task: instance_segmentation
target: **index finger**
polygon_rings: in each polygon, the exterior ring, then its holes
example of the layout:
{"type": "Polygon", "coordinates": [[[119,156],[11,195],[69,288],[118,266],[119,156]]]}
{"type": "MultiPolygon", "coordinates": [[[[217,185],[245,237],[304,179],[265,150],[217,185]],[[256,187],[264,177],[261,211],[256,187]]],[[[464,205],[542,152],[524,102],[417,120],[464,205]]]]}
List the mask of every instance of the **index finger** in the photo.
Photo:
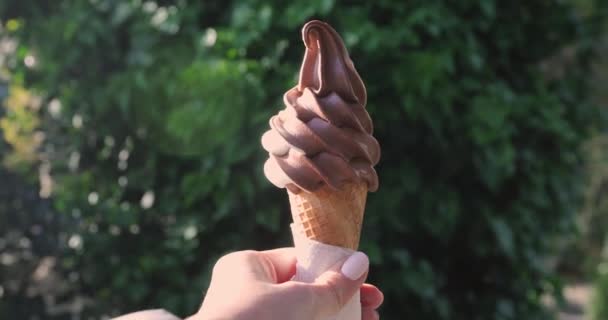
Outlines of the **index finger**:
{"type": "Polygon", "coordinates": [[[291,247],[286,247],[272,250],[260,251],[262,257],[264,257],[270,268],[269,269],[272,274],[269,275],[275,283],[282,283],[290,280],[295,275],[296,269],[296,263],[295,248],[291,247]]]}

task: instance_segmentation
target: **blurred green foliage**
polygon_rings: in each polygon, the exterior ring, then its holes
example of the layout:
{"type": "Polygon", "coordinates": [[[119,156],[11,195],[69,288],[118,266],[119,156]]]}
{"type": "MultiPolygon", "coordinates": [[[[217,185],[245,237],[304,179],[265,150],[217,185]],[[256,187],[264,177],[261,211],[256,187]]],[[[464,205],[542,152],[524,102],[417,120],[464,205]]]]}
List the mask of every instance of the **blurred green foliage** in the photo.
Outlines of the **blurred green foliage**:
{"type": "MultiPolygon", "coordinates": [[[[591,179],[587,187],[585,205],[580,217],[581,221],[583,240],[578,243],[587,254],[582,257],[574,257],[581,261],[587,261],[587,267],[593,268],[590,273],[595,281],[594,286],[593,298],[588,308],[590,319],[599,320],[608,318],[608,204],[606,196],[608,189],[608,142],[608,137],[605,133],[596,136],[588,142],[587,171],[591,179]]],[[[605,88],[608,80],[608,22],[605,26],[605,35],[600,43],[599,49],[600,57],[594,64],[594,74],[593,97],[603,106],[608,105],[608,93],[605,88]]]]}
{"type": "Polygon", "coordinates": [[[193,312],[200,302],[214,261],[229,250],[264,249],[289,245],[287,196],[267,183],[261,169],[266,156],[258,143],[270,116],[282,108],[281,94],[294,85],[303,51],[298,28],[312,17],[328,21],[341,33],[368,88],[370,113],[384,154],[377,168],[382,186],[369,197],[361,247],[372,259],[370,279],[384,290],[386,298],[382,313],[385,318],[455,319],[544,319],[549,316],[540,301],[543,294],[559,294],[560,282],[547,263],[555,236],[574,231],[574,216],[581,199],[581,145],[602,122],[603,116],[586,98],[590,56],[603,15],[596,9],[580,15],[564,1],[411,1],[339,2],[331,0],[303,1],[178,1],[58,0],[53,2],[25,0],[0,2],[4,31],[19,41],[14,63],[7,65],[15,82],[41,98],[38,128],[46,137],[39,148],[41,162],[50,165],[54,211],[75,221],[64,240],[67,249],[59,264],[79,293],[96,301],[85,309],[84,315],[114,314],[149,307],[163,307],[182,316],[193,312]]]}
{"type": "Polygon", "coordinates": [[[608,306],[605,301],[608,301],[608,265],[604,262],[599,265],[598,269],[598,273],[594,284],[594,288],[593,297],[591,303],[589,307],[590,313],[589,319],[596,320],[606,319],[608,316],[608,306]]]}

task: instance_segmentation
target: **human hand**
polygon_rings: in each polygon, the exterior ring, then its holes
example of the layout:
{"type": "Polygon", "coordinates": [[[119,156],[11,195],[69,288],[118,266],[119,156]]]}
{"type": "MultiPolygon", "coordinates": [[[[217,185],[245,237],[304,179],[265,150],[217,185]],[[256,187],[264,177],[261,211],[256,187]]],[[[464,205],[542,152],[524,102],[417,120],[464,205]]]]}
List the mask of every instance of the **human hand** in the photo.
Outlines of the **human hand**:
{"type": "Polygon", "coordinates": [[[148,310],[136,312],[125,315],[118,317],[110,319],[112,320],[180,320],[179,318],[163,309],[156,309],[152,310],[148,310]]]}
{"type": "Polygon", "coordinates": [[[327,271],[313,283],[304,283],[289,280],[294,276],[296,268],[295,248],[283,248],[269,251],[239,251],[221,257],[214,267],[211,282],[203,303],[199,311],[187,320],[260,320],[271,319],[294,320],[314,320],[333,315],[340,311],[359,289],[361,294],[362,320],[376,320],[380,318],[376,310],[382,304],[383,295],[379,289],[370,284],[364,284],[368,271],[369,261],[366,255],[357,251],[340,266],[336,266],[338,271],[327,271]]]}

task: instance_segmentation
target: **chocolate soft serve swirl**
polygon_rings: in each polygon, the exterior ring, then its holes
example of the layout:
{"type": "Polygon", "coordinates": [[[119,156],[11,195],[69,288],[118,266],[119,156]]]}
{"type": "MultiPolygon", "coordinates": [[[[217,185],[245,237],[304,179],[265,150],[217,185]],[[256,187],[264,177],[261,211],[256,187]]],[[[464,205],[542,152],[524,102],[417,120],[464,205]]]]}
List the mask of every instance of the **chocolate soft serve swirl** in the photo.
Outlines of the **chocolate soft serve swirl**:
{"type": "Polygon", "coordinates": [[[371,118],[365,109],[366,101],[366,89],[351,60],[341,38],[335,30],[326,23],[319,21],[310,21],[303,27],[302,34],[306,49],[300,72],[298,85],[285,93],[284,102],[286,108],[270,119],[271,129],[262,136],[263,147],[270,153],[264,168],[267,178],[278,187],[286,187],[292,192],[297,193],[302,190],[313,192],[325,186],[338,190],[344,183],[366,181],[369,191],[375,191],[378,187],[378,178],[373,166],[378,163],[380,156],[380,146],[372,135],[373,129],[371,118]]]}

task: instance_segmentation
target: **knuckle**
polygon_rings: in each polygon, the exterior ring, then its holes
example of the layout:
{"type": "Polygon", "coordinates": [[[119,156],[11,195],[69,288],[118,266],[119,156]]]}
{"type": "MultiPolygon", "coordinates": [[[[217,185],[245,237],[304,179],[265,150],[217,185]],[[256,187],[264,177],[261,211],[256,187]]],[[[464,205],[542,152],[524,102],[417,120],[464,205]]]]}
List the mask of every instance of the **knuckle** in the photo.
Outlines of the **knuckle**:
{"type": "Polygon", "coordinates": [[[340,281],[339,281],[338,277],[329,277],[326,281],[325,285],[325,289],[330,296],[331,302],[335,306],[335,310],[339,310],[343,308],[347,303],[345,294],[340,285],[340,281]]]}
{"type": "Polygon", "coordinates": [[[225,270],[229,269],[233,266],[238,265],[241,263],[248,261],[253,258],[256,252],[252,250],[248,250],[244,251],[238,251],[229,253],[223,256],[218,260],[214,266],[213,270],[213,274],[218,274],[225,270]]]}

